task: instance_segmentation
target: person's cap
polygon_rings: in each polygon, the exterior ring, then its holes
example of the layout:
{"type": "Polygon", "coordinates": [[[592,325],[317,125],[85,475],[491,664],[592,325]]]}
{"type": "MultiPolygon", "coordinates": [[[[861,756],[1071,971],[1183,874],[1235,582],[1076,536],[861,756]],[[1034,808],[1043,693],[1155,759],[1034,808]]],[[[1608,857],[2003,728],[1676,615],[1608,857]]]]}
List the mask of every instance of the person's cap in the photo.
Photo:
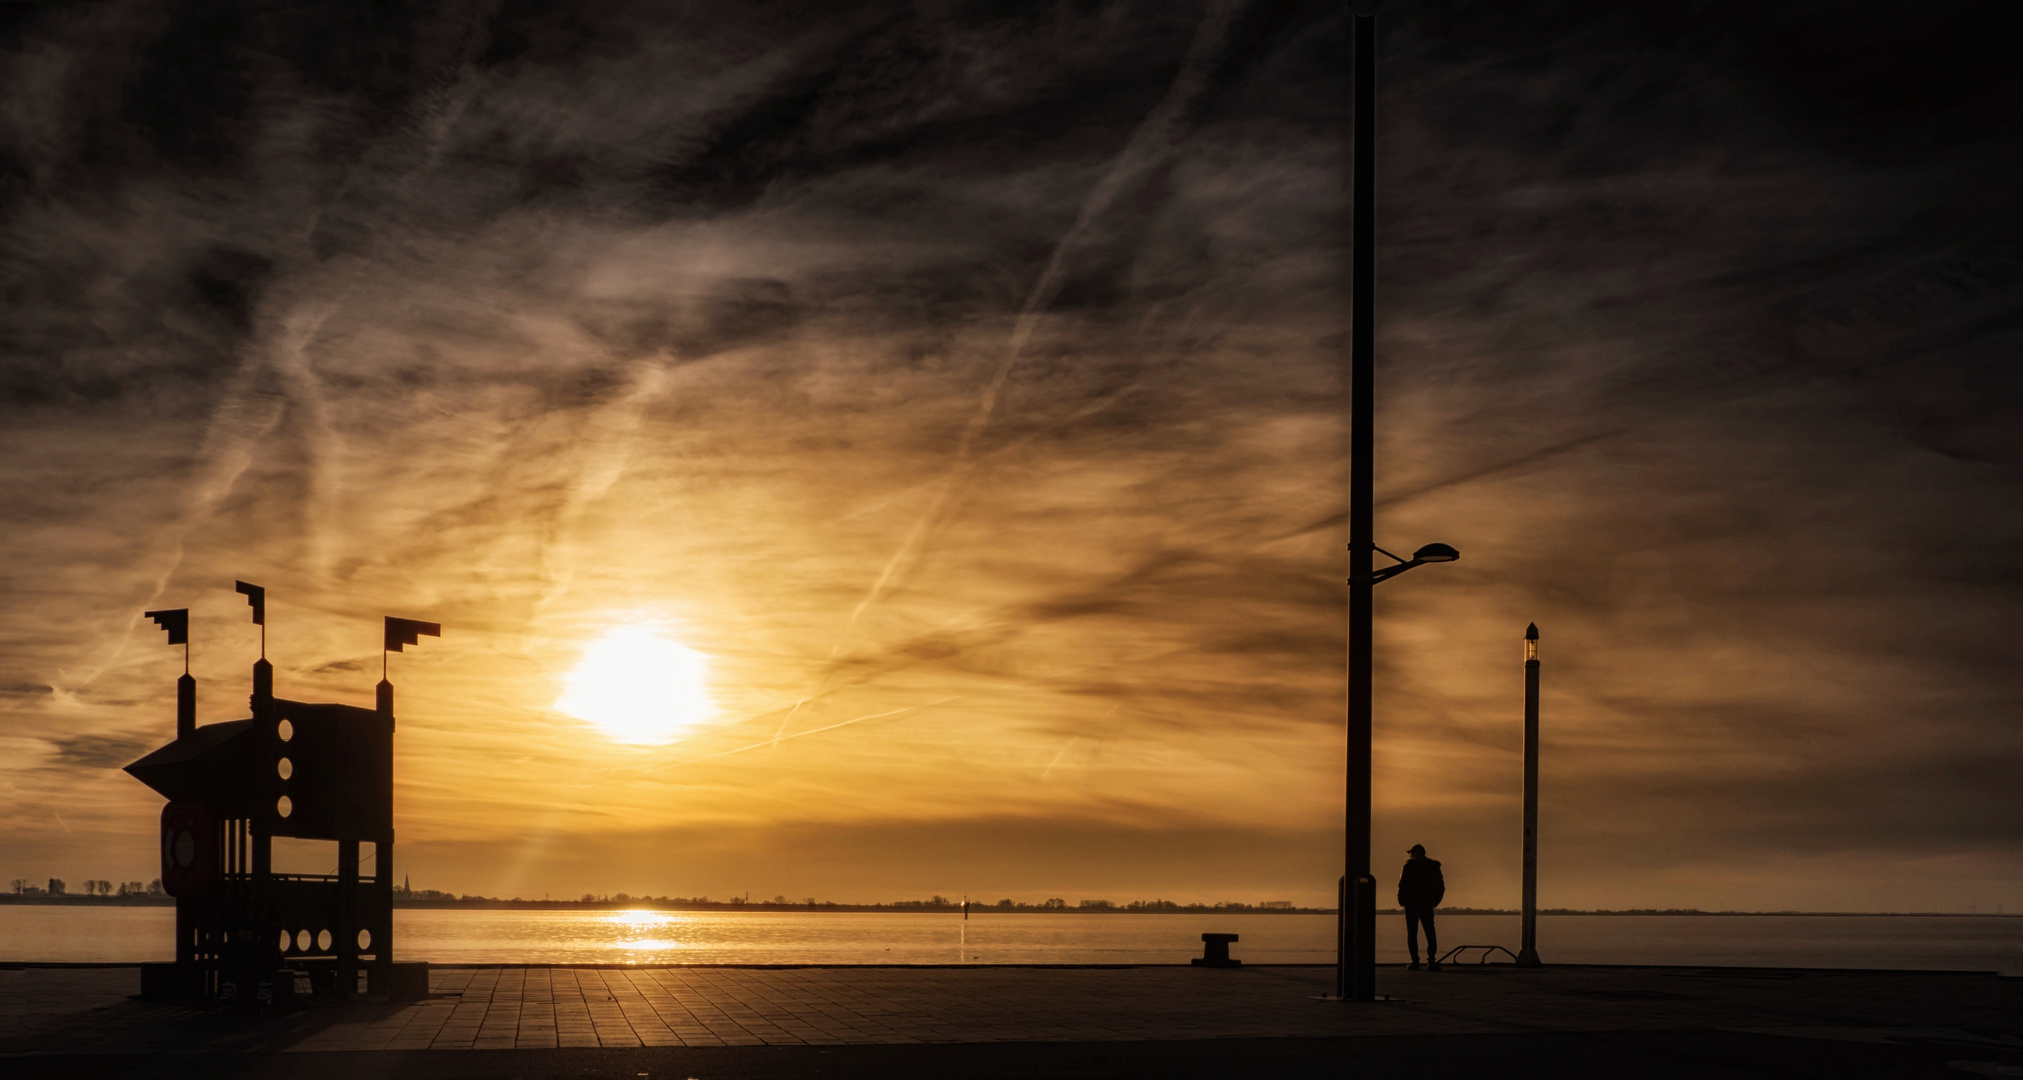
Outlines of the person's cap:
{"type": "Polygon", "coordinates": [[[1424,856],[1426,850],[1423,845],[1416,844],[1408,849],[1408,854],[1424,856]]]}

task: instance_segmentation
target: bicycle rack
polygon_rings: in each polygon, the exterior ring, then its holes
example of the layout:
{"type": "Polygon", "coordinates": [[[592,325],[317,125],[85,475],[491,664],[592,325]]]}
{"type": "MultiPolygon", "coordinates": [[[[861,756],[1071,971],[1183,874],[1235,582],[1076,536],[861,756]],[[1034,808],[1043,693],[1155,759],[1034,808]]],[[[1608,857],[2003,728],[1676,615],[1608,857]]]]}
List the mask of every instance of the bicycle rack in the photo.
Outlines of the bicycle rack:
{"type": "Polygon", "coordinates": [[[1491,955],[1496,952],[1500,952],[1509,957],[1512,964],[1516,964],[1517,958],[1509,949],[1499,945],[1463,945],[1454,947],[1435,962],[1443,964],[1450,962],[1454,956],[1470,950],[1482,950],[1482,956],[1477,960],[1478,965],[1487,964],[1491,955]]]}

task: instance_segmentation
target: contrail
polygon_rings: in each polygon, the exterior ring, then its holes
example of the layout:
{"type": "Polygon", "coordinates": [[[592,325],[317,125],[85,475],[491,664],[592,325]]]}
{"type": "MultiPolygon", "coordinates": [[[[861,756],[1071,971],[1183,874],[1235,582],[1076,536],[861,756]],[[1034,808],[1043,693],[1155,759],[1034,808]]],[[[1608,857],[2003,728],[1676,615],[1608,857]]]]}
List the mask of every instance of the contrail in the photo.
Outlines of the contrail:
{"type": "MultiPolygon", "coordinates": [[[[1188,110],[1208,86],[1209,77],[1222,53],[1230,23],[1242,5],[1240,0],[1219,0],[1210,6],[1168,91],[1142,121],[1085,198],[1076,219],[1058,243],[1016,318],[1009,343],[959,439],[952,465],[937,486],[933,499],[908,531],[861,600],[854,607],[832,649],[814,690],[819,691],[862,617],[909,568],[973,470],[975,444],[994,418],[1002,391],[1031,338],[1044,311],[1059,294],[1070,260],[1085,244],[1097,220],[1107,212],[1128,183],[1162,158],[1177,140],[1188,110]]],[[[777,732],[772,742],[775,746],[782,736],[777,732]]]]}
{"type": "Polygon", "coordinates": [[[665,363],[656,359],[639,359],[630,365],[630,380],[623,392],[597,409],[583,421],[578,444],[583,446],[576,476],[567,487],[562,503],[544,527],[541,548],[543,588],[533,608],[536,622],[555,600],[568,591],[577,567],[570,540],[586,509],[610,492],[631,464],[641,439],[640,430],[648,410],[666,396],[674,382],[665,363]]]}
{"type": "MultiPolygon", "coordinates": [[[[326,471],[339,446],[320,383],[301,352],[342,303],[342,296],[306,314],[283,320],[281,356],[273,355],[269,345],[250,349],[209,420],[193,482],[182,515],[174,529],[172,553],[148,598],[127,620],[105,660],[66,690],[90,685],[122,656],[144,609],[158,602],[184,559],[188,534],[207,520],[251,464],[254,447],[276,428],[287,406],[282,395],[256,392],[262,376],[281,376],[289,385],[287,393],[302,405],[310,423],[311,489],[313,563],[328,565],[321,525],[329,518],[331,489],[326,471]]],[[[425,116],[422,161],[405,174],[401,191],[434,168],[450,130],[461,116],[469,96],[454,93],[455,65],[442,70],[425,116]]],[[[361,161],[348,170],[337,190],[309,217],[302,235],[308,236],[327,207],[343,197],[372,163],[361,161]]],[[[468,53],[475,39],[468,25],[460,55],[468,53]]]]}
{"type": "Polygon", "coordinates": [[[122,656],[141,617],[141,610],[158,602],[185,557],[188,534],[208,519],[253,461],[253,448],[276,427],[286,407],[281,394],[259,392],[259,381],[269,368],[263,350],[252,348],[228,385],[227,392],[210,417],[197,458],[196,474],[185,496],[182,514],[171,532],[172,549],[167,565],[157,577],[146,602],[133,610],[108,656],[87,674],[63,689],[71,691],[90,686],[122,656]]]}
{"type": "MultiPolygon", "coordinates": [[[[281,320],[279,329],[248,350],[248,358],[234,374],[223,399],[211,415],[199,453],[197,473],[185,497],[183,514],[173,530],[173,553],[142,608],[151,607],[162,597],[185,557],[188,535],[207,522],[253,461],[254,448],[275,429],[291,401],[302,406],[311,428],[312,491],[319,503],[328,497],[328,485],[321,477],[334,453],[336,436],[318,383],[303,354],[342,299],[311,307],[281,320]],[[281,378],[286,388],[280,393],[261,391],[260,380],[270,374],[281,378]]],[[[110,656],[77,685],[89,685],[119,659],[141,617],[139,607],[128,619],[110,656]]]]}
{"type": "Polygon", "coordinates": [[[335,475],[344,448],[323,386],[307,356],[307,348],[330,317],[343,306],[350,290],[346,290],[333,299],[300,307],[282,318],[277,342],[271,349],[271,365],[287,386],[290,401],[301,408],[308,468],[309,540],[309,563],[318,579],[327,579],[331,562],[331,538],[339,484],[335,475]]]}
{"type": "Polygon", "coordinates": [[[1164,97],[1138,126],[1127,143],[1087,195],[1074,222],[1056,246],[1015,321],[1011,339],[959,440],[953,465],[932,502],[890,558],[862,601],[855,607],[831,655],[832,660],[846,644],[862,614],[880,599],[888,586],[914,558],[972,468],[975,443],[994,419],[1003,387],[1018,364],[1047,306],[1058,296],[1071,258],[1083,247],[1096,221],[1109,209],[1127,183],[1164,156],[1176,139],[1186,112],[1203,91],[1222,50],[1229,25],[1241,3],[1225,0],[1212,6],[1200,25],[1181,69],[1164,97]]]}
{"type": "Polygon", "coordinates": [[[1040,779],[1044,781],[1050,774],[1051,770],[1080,739],[1080,736],[1071,736],[1043,771],[1040,779]]]}
{"type": "Polygon", "coordinates": [[[1087,196],[1073,225],[1058,243],[1015,323],[1009,348],[984,393],[958,447],[958,461],[967,459],[974,441],[992,419],[999,394],[1036,327],[1039,316],[1059,293],[1068,261],[1085,240],[1095,221],[1110,208],[1126,183],[1165,155],[1178,136],[1186,111],[1206,88],[1209,74],[1220,57],[1230,22],[1242,4],[1236,0],[1223,0],[1210,7],[1167,94],[1141,122],[1126,145],[1087,196]]]}
{"type": "Polygon", "coordinates": [[[810,700],[810,696],[804,695],[796,701],[786,713],[770,741],[771,746],[776,747],[781,740],[788,725],[806,703],[810,700]]]}
{"type": "MultiPolygon", "coordinates": [[[[909,486],[876,501],[856,508],[833,519],[836,523],[852,521],[883,510],[941,482],[938,478],[909,486]]],[[[1098,414],[1143,388],[1144,380],[1135,380],[1096,398],[1065,416],[1063,422],[1078,421],[1098,414]]],[[[1009,452],[1028,445],[1044,436],[1044,432],[1034,431],[996,445],[981,457],[988,459],[1001,457],[1009,452]]]]}
{"type": "Polygon", "coordinates": [[[865,721],[889,717],[925,709],[957,700],[966,695],[952,695],[925,703],[858,717],[825,726],[759,742],[670,764],[665,768],[674,768],[757,749],[775,746],[780,742],[826,732],[865,721]]]}

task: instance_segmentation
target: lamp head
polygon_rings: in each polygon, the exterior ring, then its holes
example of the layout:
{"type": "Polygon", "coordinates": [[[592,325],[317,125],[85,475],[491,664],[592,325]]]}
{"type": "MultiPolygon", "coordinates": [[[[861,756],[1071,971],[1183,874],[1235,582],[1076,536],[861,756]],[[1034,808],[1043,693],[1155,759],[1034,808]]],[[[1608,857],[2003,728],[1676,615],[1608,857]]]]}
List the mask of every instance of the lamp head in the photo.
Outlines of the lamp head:
{"type": "Polygon", "coordinates": [[[1441,563],[1457,561],[1459,557],[1459,551],[1450,545],[1435,542],[1424,545],[1414,553],[1413,561],[1423,563],[1441,563]]]}
{"type": "Polygon", "coordinates": [[[1539,634],[1535,622],[1528,626],[1525,636],[1524,657],[1527,662],[1534,662],[1538,660],[1538,646],[1539,634]]]}

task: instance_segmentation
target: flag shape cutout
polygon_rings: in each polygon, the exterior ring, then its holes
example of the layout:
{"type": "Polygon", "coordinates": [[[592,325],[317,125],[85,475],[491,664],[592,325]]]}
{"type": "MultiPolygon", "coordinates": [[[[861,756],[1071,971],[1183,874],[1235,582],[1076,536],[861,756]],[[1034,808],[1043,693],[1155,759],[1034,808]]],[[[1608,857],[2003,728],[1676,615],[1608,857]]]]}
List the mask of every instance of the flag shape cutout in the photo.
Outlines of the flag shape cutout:
{"type": "Polygon", "coordinates": [[[169,644],[188,644],[189,609],[167,609],[165,610],[147,611],[143,614],[155,622],[163,629],[167,631],[169,644]]]}
{"type": "Polygon", "coordinates": [[[417,645],[419,636],[440,637],[441,624],[389,617],[385,617],[384,650],[399,652],[406,645],[417,645]]]}
{"type": "Polygon", "coordinates": [[[235,581],[236,591],[247,596],[253,613],[252,620],[254,624],[264,626],[264,588],[241,581],[235,581]]]}

